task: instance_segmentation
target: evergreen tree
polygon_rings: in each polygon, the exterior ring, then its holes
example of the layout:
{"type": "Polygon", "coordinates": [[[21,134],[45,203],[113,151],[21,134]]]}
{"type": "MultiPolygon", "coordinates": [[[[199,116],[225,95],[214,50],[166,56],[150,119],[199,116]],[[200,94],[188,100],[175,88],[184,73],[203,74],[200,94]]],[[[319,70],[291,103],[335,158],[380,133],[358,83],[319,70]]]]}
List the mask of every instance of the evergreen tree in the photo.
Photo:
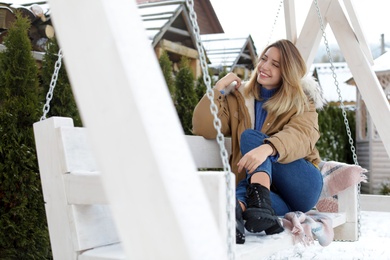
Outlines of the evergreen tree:
{"type": "Polygon", "coordinates": [[[175,92],[175,84],[173,76],[172,62],[171,61],[169,58],[168,53],[165,51],[163,51],[163,52],[159,59],[159,63],[165,79],[167,85],[170,93],[173,100],[176,98],[174,96],[175,92]]]}
{"type": "Polygon", "coordinates": [[[176,90],[175,94],[176,100],[176,109],[183,128],[185,134],[192,134],[192,117],[193,111],[197,103],[197,99],[194,87],[194,76],[189,66],[189,62],[187,58],[183,57],[180,63],[180,68],[178,73],[176,77],[176,90]]]}
{"type": "Polygon", "coordinates": [[[222,71],[219,73],[218,78],[219,79],[220,79],[227,75],[228,73],[226,67],[224,67],[222,71]]]}
{"type": "Polygon", "coordinates": [[[46,221],[43,196],[42,195],[33,134],[33,123],[39,120],[39,106],[38,97],[39,93],[38,70],[34,59],[31,53],[32,47],[27,32],[30,25],[28,20],[17,12],[15,24],[9,30],[4,42],[7,49],[0,55],[0,179],[0,259],[48,259],[50,253],[49,238],[46,221]]]}
{"type": "MultiPolygon", "coordinates": [[[[55,88],[54,89],[52,100],[50,102],[50,109],[46,117],[56,116],[69,117],[73,119],[75,126],[82,126],[82,123],[69,81],[64,63],[64,60],[62,60],[62,65],[59,71],[55,88]]],[[[49,90],[56,61],[58,60],[58,55],[59,47],[56,39],[54,39],[49,41],[43,63],[42,72],[42,76],[43,92],[44,96],[42,96],[41,101],[45,101],[46,94],[49,90]]]]}
{"type": "MultiPolygon", "coordinates": [[[[321,158],[327,161],[331,160],[343,162],[353,164],[353,158],[352,153],[350,148],[349,139],[347,134],[343,116],[341,108],[334,104],[328,104],[323,110],[319,111],[319,124],[321,136],[320,140],[317,143],[317,147],[320,153],[321,158]]],[[[349,124],[354,143],[355,143],[355,115],[354,111],[346,111],[349,124]]]]}
{"type": "MultiPolygon", "coordinates": [[[[196,92],[197,99],[198,101],[203,97],[207,90],[207,88],[203,78],[203,75],[202,75],[198,77],[196,84],[195,92],[196,92]]],[[[212,73],[210,69],[209,68],[209,73],[211,82],[210,83],[211,87],[215,86],[214,85],[214,82],[212,78],[212,73]]]]}

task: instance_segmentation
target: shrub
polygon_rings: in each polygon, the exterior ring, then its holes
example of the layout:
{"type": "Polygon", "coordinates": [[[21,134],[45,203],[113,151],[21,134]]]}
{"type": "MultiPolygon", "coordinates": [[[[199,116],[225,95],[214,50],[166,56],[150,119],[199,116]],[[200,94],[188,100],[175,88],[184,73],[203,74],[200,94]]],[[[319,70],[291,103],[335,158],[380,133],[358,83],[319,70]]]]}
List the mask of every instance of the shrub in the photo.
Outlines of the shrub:
{"type": "Polygon", "coordinates": [[[23,17],[17,12],[15,24],[8,30],[8,35],[3,42],[7,49],[0,56],[0,134],[1,138],[0,151],[0,259],[45,259],[50,257],[49,238],[37,162],[32,126],[39,118],[39,104],[38,99],[39,93],[38,70],[34,59],[31,53],[32,47],[27,32],[30,25],[27,19],[23,17]]]}
{"type": "MultiPolygon", "coordinates": [[[[331,160],[343,162],[353,164],[353,156],[350,147],[349,141],[344,122],[344,118],[342,114],[342,109],[334,104],[330,104],[323,108],[325,109],[319,111],[319,124],[321,136],[320,140],[317,143],[317,147],[323,160],[331,160]]],[[[352,136],[353,141],[355,145],[355,111],[346,111],[352,136]]]]}
{"type": "Polygon", "coordinates": [[[174,96],[175,92],[175,82],[173,76],[172,62],[170,60],[167,52],[163,50],[162,54],[159,59],[159,63],[169,91],[173,100],[176,98],[174,96]]]}
{"type": "Polygon", "coordinates": [[[189,62],[187,58],[183,57],[180,64],[180,68],[176,77],[176,90],[175,94],[176,100],[176,109],[183,128],[185,134],[192,134],[192,117],[193,111],[197,103],[197,99],[194,87],[194,76],[189,66],[189,62]]]}

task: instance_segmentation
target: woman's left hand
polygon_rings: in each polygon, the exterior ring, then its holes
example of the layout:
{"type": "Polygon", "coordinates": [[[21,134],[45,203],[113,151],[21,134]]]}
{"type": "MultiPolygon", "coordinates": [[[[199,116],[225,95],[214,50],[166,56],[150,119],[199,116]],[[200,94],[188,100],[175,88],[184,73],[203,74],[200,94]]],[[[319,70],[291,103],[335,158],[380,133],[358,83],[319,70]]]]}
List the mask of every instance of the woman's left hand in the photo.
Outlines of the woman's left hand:
{"type": "Polygon", "coordinates": [[[240,160],[237,165],[238,166],[238,170],[240,173],[244,167],[248,172],[250,174],[254,172],[258,166],[262,164],[273,152],[273,148],[269,145],[268,144],[264,144],[260,146],[256,148],[255,148],[244,155],[240,160]]]}

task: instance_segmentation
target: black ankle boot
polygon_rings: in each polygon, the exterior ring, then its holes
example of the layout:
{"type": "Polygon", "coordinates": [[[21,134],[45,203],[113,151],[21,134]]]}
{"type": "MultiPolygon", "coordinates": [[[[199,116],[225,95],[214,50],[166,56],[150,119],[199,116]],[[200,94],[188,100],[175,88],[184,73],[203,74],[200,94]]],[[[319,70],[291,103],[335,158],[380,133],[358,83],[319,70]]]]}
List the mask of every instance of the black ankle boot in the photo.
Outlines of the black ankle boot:
{"type": "Polygon", "coordinates": [[[279,219],[276,215],[274,211],[271,206],[270,191],[265,187],[259,184],[255,183],[249,185],[247,189],[247,208],[242,217],[246,220],[245,227],[248,231],[255,233],[265,231],[267,235],[279,233],[284,230],[279,219]]]}
{"type": "Polygon", "coordinates": [[[244,223],[242,215],[242,209],[240,204],[238,200],[236,199],[236,238],[236,243],[239,244],[243,244],[245,241],[245,232],[244,223]]]}

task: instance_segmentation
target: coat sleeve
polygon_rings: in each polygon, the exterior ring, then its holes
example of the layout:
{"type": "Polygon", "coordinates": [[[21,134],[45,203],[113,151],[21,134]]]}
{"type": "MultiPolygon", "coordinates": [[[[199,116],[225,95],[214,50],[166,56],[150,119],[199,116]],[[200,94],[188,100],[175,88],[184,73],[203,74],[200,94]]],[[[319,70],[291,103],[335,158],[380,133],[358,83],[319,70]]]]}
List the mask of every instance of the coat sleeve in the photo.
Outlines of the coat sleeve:
{"type": "MultiPolygon", "coordinates": [[[[195,108],[193,114],[192,122],[193,126],[193,130],[192,131],[194,135],[199,135],[204,137],[208,139],[216,139],[217,132],[214,127],[214,118],[210,110],[210,102],[207,96],[208,95],[204,95],[195,108]]],[[[230,116],[228,104],[226,96],[222,94],[217,90],[213,90],[214,92],[214,101],[218,109],[217,115],[221,122],[221,131],[224,136],[230,135],[230,116]]]]}
{"type": "Polygon", "coordinates": [[[311,104],[309,109],[305,110],[305,112],[299,115],[293,115],[287,124],[285,124],[282,130],[272,135],[266,140],[272,143],[277,150],[279,155],[278,162],[283,163],[289,163],[299,159],[304,158],[312,153],[315,148],[316,143],[320,137],[318,122],[318,116],[314,104],[311,104]]]}

